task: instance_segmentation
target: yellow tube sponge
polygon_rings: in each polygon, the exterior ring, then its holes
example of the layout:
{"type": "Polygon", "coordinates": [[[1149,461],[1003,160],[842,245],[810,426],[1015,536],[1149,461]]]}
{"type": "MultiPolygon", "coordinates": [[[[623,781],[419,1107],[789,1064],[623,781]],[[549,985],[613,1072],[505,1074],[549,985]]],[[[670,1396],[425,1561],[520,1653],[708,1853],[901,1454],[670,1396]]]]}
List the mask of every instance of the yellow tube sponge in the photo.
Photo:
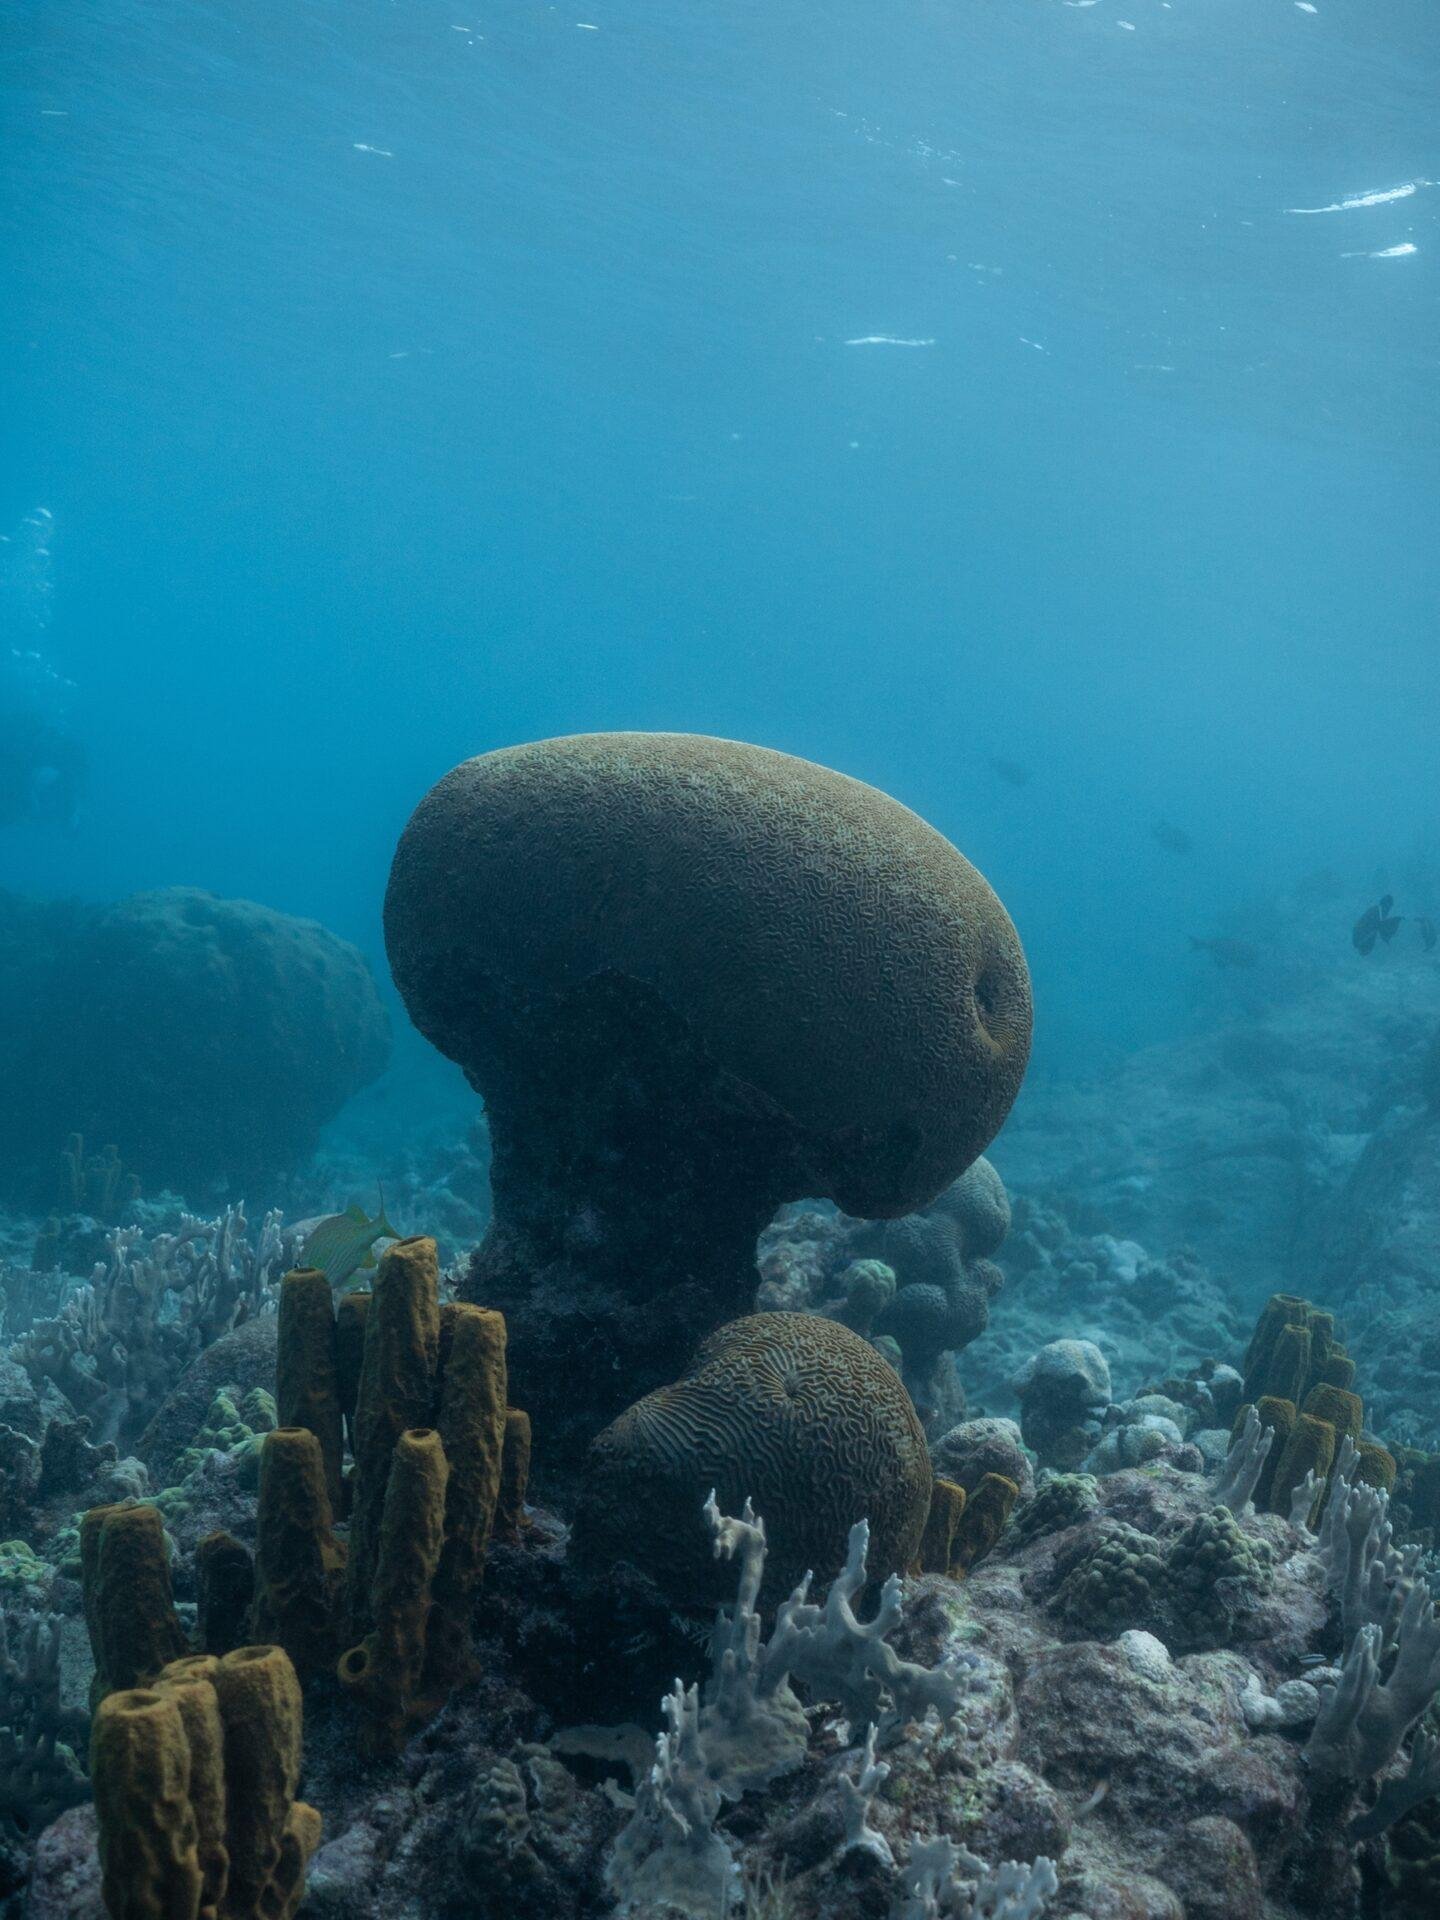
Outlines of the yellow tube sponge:
{"type": "Polygon", "coordinates": [[[494,1535],[512,1541],[519,1537],[523,1527],[530,1468],[532,1439],[529,1414],[511,1406],[507,1411],[500,1487],[493,1531],[494,1535]]]}
{"type": "Polygon", "coordinates": [[[955,1533],[965,1509],[967,1497],[964,1487],[938,1476],[933,1483],[929,1509],[918,1553],[918,1568],[920,1573],[950,1573],[955,1533]]]}
{"type": "Polygon", "coordinates": [[[336,1325],[329,1278],[316,1269],[300,1269],[283,1276],[278,1305],[276,1405],[280,1427],[305,1427],[317,1436],[322,1454],[326,1489],[333,1514],[341,1511],[342,1492],[343,1430],[339,1382],[336,1325]]]}
{"type": "Polygon", "coordinates": [[[1266,1511],[1271,1509],[1275,1479],[1284,1451],[1295,1425],[1297,1409],[1293,1402],[1277,1396],[1263,1396],[1257,1404],[1257,1412],[1263,1427],[1273,1430],[1273,1437],[1257,1481],[1253,1497],[1257,1510],[1266,1511]]]}
{"type": "MultiPolygon", "coordinates": [[[[1334,1460],[1337,1442],[1336,1430],[1329,1422],[1309,1413],[1301,1412],[1297,1417],[1275,1472],[1270,1493],[1270,1506],[1274,1511],[1288,1516],[1295,1491],[1312,1470],[1322,1482],[1328,1475],[1334,1460]]],[[[1310,1513],[1312,1524],[1323,1494],[1318,1492],[1310,1513]]]]}
{"type": "Polygon", "coordinates": [[[949,1571],[953,1577],[961,1577],[990,1552],[999,1540],[1018,1496],[1018,1487],[1014,1481],[996,1473],[986,1473],[969,1496],[959,1520],[953,1540],[949,1571]]]}
{"type": "Polygon", "coordinates": [[[431,1427],[439,1342],[438,1260],[434,1240],[418,1237],[396,1242],[380,1261],[371,1304],[365,1316],[365,1336],[355,1419],[355,1473],[346,1592],[347,1617],[352,1634],[362,1634],[372,1620],[371,1591],[375,1577],[387,1484],[398,1439],[404,1431],[431,1427]]]}
{"type": "Polygon", "coordinates": [[[427,1631],[425,1689],[436,1692],[459,1683],[473,1670],[469,1616],[483,1572],[486,1551],[501,1485],[506,1423],[506,1325],[501,1313],[458,1302],[442,1309],[441,1384],[437,1430],[448,1466],[443,1548],[432,1586],[433,1606],[427,1631]]]}
{"type": "Polygon", "coordinates": [[[1301,1325],[1289,1325],[1280,1329],[1271,1349],[1260,1391],[1260,1396],[1289,1400],[1297,1404],[1303,1399],[1310,1374],[1312,1337],[1309,1328],[1301,1325]]]}
{"type": "Polygon", "coordinates": [[[1359,1479],[1369,1485],[1389,1494],[1393,1488],[1398,1470],[1396,1460],[1387,1449],[1375,1442],[1363,1440],[1359,1444],[1359,1457],[1356,1471],[1359,1479]]]}
{"type": "Polygon", "coordinates": [[[1356,1364],[1341,1347],[1334,1347],[1319,1374],[1318,1383],[1346,1390],[1352,1389],[1356,1374],[1356,1364]]]}
{"type": "Polygon", "coordinates": [[[83,1613],[96,1669],[91,1701],[92,1708],[104,1690],[100,1612],[99,1551],[104,1524],[111,1514],[123,1509],[113,1504],[92,1507],[82,1515],[79,1526],[79,1548],[81,1567],[83,1613]]]}
{"type": "Polygon", "coordinates": [[[315,1808],[297,1800],[290,1811],[282,1838],[279,1862],[266,1895],[264,1907],[257,1920],[291,1920],[303,1898],[307,1865],[320,1844],[323,1818],[315,1808]]]}
{"type": "Polygon", "coordinates": [[[189,1756],[188,1794],[197,1832],[197,1860],[202,1877],[197,1920],[219,1920],[229,1880],[229,1857],[225,1842],[226,1806],[223,1727],[213,1679],[218,1662],[214,1656],[197,1655],[174,1661],[161,1670],[152,1690],[174,1700],[180,1714],[189,1756]]]}
{"type": "MultiPolygon", "coordinates": [[[[226,1841],[230,1865],[228,1890],[223,1912],[227,1920],[267,1920],[291,1902],[294,1846],[290,1841],[300,1767],[303,1720],[301,1689],[292,1662],[279,1646],[249,1646],[227,1655],[217,1663],[212,1678],[223,1724],[226,1791],[226,1841]]],[[[301,1884],[308,1853],[299,1862],[301,1884]]]]}
{"type": "Polygon", "coordinates": [[[168,1552],[161,1515],[153,1505],[93,1509],[81,1523],[81,1550],[84,1609],[96,1664],[92,1705],[106,1692],[148,1684],[164,1665],[190,1651],[173,1605],[168,1552]]]}
{"type": "Polygon", "coordinates": [[[1270,1364],[1274,1348],[1282,1332],[1288,1327],[1304,1327],[1311,1309],[1302,1297],[1276,1293],[1270,1297],[1258,1320],[1243,1362],[1244,1399],[1255,1403],[1262,1395],[1295,1398],[1296,1394],[1280,1395],[1270,1383],[1270,1364]]]}
{"type": "Polygon", "coordinates": [[[247,1623],[254,1596],[255,1570],[249,1548],[222,1529],[203,1536],[196,1549],[197,1625],[200,1645],[205,1653],[221,1656],[248,1640],[247,1623]]]}
{"type": "Polygon", "coordinates": [[[249,1623],[253,1639],[282,1645],[302,1675],[332,1664],[337,1650],[337,1612],[344,1567],[344,1551],[334,1537],[323,1450],[318,1436],[306,1426],[279,1427],[266,1435],[261,1448],[254,1602],[249,1623]]]}
{"type": "Polygon", "coordinates": [[[398,1747],[415,1721],[427,1711],[420,1692],[424,1670],[432,1584],[444,1544],[446,1488],[449,1470],[439,1435],[433,1428],[403,1432],[396,1443],[383,1512],[378,1564],[370,1599],[374,1627],[364,1640],[341,1657],[338,1677],[369,1715],[375,1748],[398,1747]]]}
{"type": "Polygon", "coordinates": [[[1363,1404],[1359,1396],[1346,1389],[1326,1384],[1314,1386],[1303,1401],[1302,1412],[1329,1424],[1339,1436],[1348,1436],[1358,1447],[1363,1426],[1363,1404]]]}
{"type": "Polygon", "coordinates": [[[1306,1383],[1307,1389],[1323,1377],[1338,1346],[1342,1355],[1344,1350],[1335,1339],[1335,1317],[1333,1312],[1312,1307],[1308,1309],[1304,1324],[1310,1334],[1310,1370],[1306,1383]]]}
{"type": "Polygon", "coordinates": [[[173,1697],[151,1689],[123,1689],[111,1693],[96,1707],[91,1736],[91,1769],[98,1826],[103,1898],[111,1920],[198,1920],[202,1888],[196,1820],[190,1799],[190,1755],[179,1703],[173,1697]]]}

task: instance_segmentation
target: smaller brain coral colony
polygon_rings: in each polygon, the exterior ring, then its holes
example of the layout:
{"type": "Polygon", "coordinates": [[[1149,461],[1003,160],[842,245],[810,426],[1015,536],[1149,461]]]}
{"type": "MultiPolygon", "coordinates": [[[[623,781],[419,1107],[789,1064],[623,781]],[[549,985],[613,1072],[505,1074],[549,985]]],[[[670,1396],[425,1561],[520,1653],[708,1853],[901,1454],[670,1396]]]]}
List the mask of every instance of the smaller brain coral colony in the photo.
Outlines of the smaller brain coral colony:
{"type": "MultiPolygon", "coordinates": [[[[447,1272],[429,1236],[402,1237],[343,1279],[302,1264],[277,1215],[251,1229],[238,1208],[169,1236],[117,1229],[92,1286],[59,1305],[6,1276],[7,1353],[0,1365],[0,1920],[1108,1920],[1433,1920],[1440,1897],[1440,1457],[1381,1439],[1333,1313],[1283,1292],[1197,1368],[1128,1381],[1101,1324],[1056,1325],[1012,1373],[1013,1416],[965,1407],[955,1359],[986,1327],[1011,1211],[983,1152],[1019,1086],[1030,1019],[1023,958],[1000,903],[957,853],[891,800],[824,770],[732,743],[633,735],[553,742],[465,764],[425,801],[401,843],[386,913],[397,977],[415,1018],[484,1091],[494,1133],[496,1218],[482,1247],[447,1272]]],[[[70,1176],[103,1203],[125,1169],[75,1142],[70,1176]]]]}

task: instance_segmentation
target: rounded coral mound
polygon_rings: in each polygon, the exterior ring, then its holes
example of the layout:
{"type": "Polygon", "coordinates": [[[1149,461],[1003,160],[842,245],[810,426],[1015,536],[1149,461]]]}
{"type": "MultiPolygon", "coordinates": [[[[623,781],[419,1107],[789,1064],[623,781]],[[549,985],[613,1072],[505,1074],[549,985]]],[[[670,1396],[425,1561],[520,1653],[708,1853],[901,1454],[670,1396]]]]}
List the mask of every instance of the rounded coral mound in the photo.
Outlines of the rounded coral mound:
{"type": "Polygon", "coordinates": [[[495,1225],[473,1261],[466,1296],[506,1312],[524,1404],[560,1443],[536,1454],[561,1461],[637,1394],[675,1376],[702,1335],[752,1302],[755,1238],[783,1200],[823,1194],[854,1213],[889,1217],[928,1203],[975,1158],[1004,1120],[1027,1063],[1031,1018],[1029,981],[1017,934],[989,885],[943,837],[887,795],[823,767],[753,746],[683,734],[602,734],[547,741],[489,754],[456,767],[420,803],[397,848],[384,910],[387,947],[396,982],[419,1029],[462,1067],[486,1100],[494,1146],[495,1225]]]}
{"type": "Polygon", "coordinates": [[[720,1327],[702,1345],[685,1375],[634,1404],[594,1440],[589,1450],[576,1524],[575,1549],[583,1564],[600,1572],[625,1559],[649,1574],[677,1609],[705,1609],[727,1593],[727,1570],[716,1571],[700,1510],[713,1488],[723,1510],[738,1512],[748,1497],[765,1520],[769,1542],[765,1592],[771,1601],[787,1594],[809,1569],[822,1584],[844,1564],[849,1529],[860,1518],[870,1521],[870,1572],[879,1578],[908,1566],[916,1553],[929,1505],[932,1477],[922,1429],[899,1378],[866,1342],[836,1322],[813,1316],[767,1312],[720,1327]]]}
{"type": "Polygon", "coordinates": [[[10,907],[32,931],[23,972],[12,971],[0,936],[0,996],[9,999],[9,1017],[0,1022],[0,1067],[25,1096],[0,1117],[0,1154],[17,1167],[41,1170],[50,1196],[65,1139],[77,1131],[97,1146],[113,1140],[147,1192],[169,1186],[195,1199],[294,1170],[312,1150],[321,1126],[383,1069],[389,1054],[390,1026],[363,955],[321,926],[245,900],[223,899],[199,889],[171,888],[132,896],[106,908],[10,907]]]}
{"type": "Polygon", "coordinates": [[[1004,1287],[1004,1272],[989,1258],[1004,1241],[1012,1219],[1009,1198],[997,1170],[982,1155],[924,1208],[896,1218],[860,1220],[822,1215],[809,1208],[773,1224],[762,1247],[760,1304],[775,1309],[811,1303],[899,1353],[900,1371],[930,1433],[942,1432],[963,1412],[964,1401],[950,1356],[976,1339],[988,1325],[991,1299],[1004,1287]],[[854,1291],[856,1281],[876,1271],[890,1277],[883,1292],[870,1285],[854,1291]]]}

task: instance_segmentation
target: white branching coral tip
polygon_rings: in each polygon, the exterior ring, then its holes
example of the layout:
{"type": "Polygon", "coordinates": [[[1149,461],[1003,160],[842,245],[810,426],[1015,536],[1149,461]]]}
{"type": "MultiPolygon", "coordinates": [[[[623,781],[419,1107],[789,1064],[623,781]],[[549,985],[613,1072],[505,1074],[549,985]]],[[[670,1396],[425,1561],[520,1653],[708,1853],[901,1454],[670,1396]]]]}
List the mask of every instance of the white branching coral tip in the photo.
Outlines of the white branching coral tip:
{"type": "MultiPolygon", "coordinates": [[[[847,1560],[821,1604],[810,1601],[808,1575],[778,1610],[771,1638],[764,1640],[758,1606],[767,1552],[764,1526],[747,1500],[739,1518],[723,1515],[713,1491],[702,1508],[716,1557],[739,1560],[738,1598],[718,1616],[712,1640],[711,1672],[702,1695],[678,1682],[663,1706],[668,1729],[657,1739],[655,1763],[637,1789],[634,1811],[615,1844],[606,1875],[623,1915],[668,1903],[702,1920],[723,1914],[736,1884],[734,1855],[714,1824],[722,1803],[763,1787],[804,1762],[809,1726],[792,1680],[814,1700],[837,1704],[853,1727],[868,1727],[857,1776],[841,1782],[848,1846],[860,1846],[889,1862],[885,1839],[869,1825],[868,1811],[889,1770],[876,1754],[912,1727],[953,1723],[970,1691],[975,1657],[957,1653],[930,1669],[900,1658],[885,1639],[903,1618],[901,1582],[894,1576],[885,1584],[874,1619],[862,1623],[853,1606],[867,1584],[868,1526],[862,1520],[851,1529],[847,1560]]],[[[977,1905],[976,1920],[992,1911],[977,1905]]]]}
{"type": "Polygon", "coordinates": [[[894,1864],[892,1851],[886,1838],[869,1823],[875,1797],[891,1772],[890,1764],[876,1759],[876,1727],[872,1724],[867,1729],[856,1775],[842,1774],[838,1782],[844,1823],[843,1853],[858,1851],[870,1853],[887,1867],[894,1864]]]}
{"type": "Polygon", "coordinates": [[[1214,1485],[1215,1504],[1223,1506],[1239,1517],[1250,1510],[1255,1488],[1274,1441],[1274,1429],[1263,1425],[1254,1405],[1248,1409],[1240,1431],[1233,1441],[1214,1485]]]}

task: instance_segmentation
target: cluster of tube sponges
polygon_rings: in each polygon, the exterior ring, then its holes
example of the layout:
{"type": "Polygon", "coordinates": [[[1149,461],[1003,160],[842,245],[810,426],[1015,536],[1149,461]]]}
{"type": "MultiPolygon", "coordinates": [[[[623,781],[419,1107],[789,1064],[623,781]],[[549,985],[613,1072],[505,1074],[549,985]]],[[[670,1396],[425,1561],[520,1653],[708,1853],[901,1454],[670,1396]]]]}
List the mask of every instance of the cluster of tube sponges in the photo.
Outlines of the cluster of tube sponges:
{"type": "Polygon", "coordinates": [[[303,1718],[300,1683],[288,1654],[278,1645],[248,1645],[224,1655],[192,1654],[173,1604],[167,1542],[160,1513],[153,1505],[95,1507],[84,1516],[80,1531],[84,1608],[96,1670],[92,1688],[91,1772],[98,1822],[103,1898],[114,1920],[290,1920],[303,1893],[305,1867],[320,1838],[320,1815],[297,1799],[303,1718]]]}
{"type": "Polygon", "coordinates": [[[519,1529],[531,1449],[528,1417],[507,1405],[506,1330],[503,1316],[473,1304],[439,1302],[436,1244],[418,1237],[395,1244],[381,1262],[373,1293],[346,1294],[335,1311],[325,1275],[304,1270],[285,1276],[279,1306],[277,1401],[281,1422],[262,1448],[252,1627],[288,1649],[302,1675],[333,1665],[344,1688],[363,1709],[373,1746],[394,1749],[443,1704],[451,1689],[474,1676],[470,1618],[493,1528],[519,1529]],[[342,1545],[332,1528],[348,1515],[348,1542],[342,1545]],[[345,1429],[355,1464],[343,1473],[345,1429]]]}
{"type": "Polygon", "coordinates": [[[91,1768],[98,1823],[103,1897],[113,1920],[289,1920],[303,1897],[306,1867],[320,1840],[321,1816],[296,1797],[301,1763],[302,1697],[294,1666],[280,1647],[251,1645],[224,1656],[185,1656],[167,1664],[144,1686],[112,1690],[98,1705],[92,1729],[91,1768]]]}
{"type": "MultiPolygon", "coordinates": [[[[229,1654],[243,1639],[275,1644],[303,1679],[328,1667],[363,1711],[370,1746],[395,1749],[474,1671],[470,1618],[492,1532],[517,1534],[523,1516],[530,1448],[529,1419],[506,1403],[505,1320],[479,1306],[440,1303],[434,1241],[413,1238],[392,1248],[382,1261],[373,1292],[346,1295],[336,1311],[326,1275],[306,1269],[285,1276],[279,1305],[277,1395],[280,1425],[266,1435],[261,1449],[256,1554],[222,1532],[206,1537],[196,1553],[199,1643],[208,1655],[229,1654]],[[344,1470],[347,1429],[354,1466],[344,1470]],[[348,1517],[348,1542],[334,1531],[348,1517]]],[[[96,1667],[92,1706],[118,1690],[149,1686],[156,1674],[193,1652],[174,1609],[163,1517],[154,1505],[92,1508],[79,1530],[86,1615],[96,1667]]]]}
{"type": "Polygon", "coordinates": [[[993,1550],[1005,1528],[1020,1492],[1015,1482],[1000,1473],[987,1472],[969,1494],[964,1487],[941,1477],[935,1478],[916,1570],[960,1579],[993,1550]]]}
{"type": "Polygon", "coordinates": [[[1295,1295],[1275,1294],[1260,1316],[1245,1359],[1243,1401],[1235,1417],[1234,1434],[1239,1435],[1253,1406],[1262,1425],[1274,1433],[1253,1494],[1256,1508],[1289,1516],[1298,1492],[1311,1474],[1316,1491],[1309,1519],[1314,1524],[1342,1442],[1347,1436],[1359,1452],[1358,1478],[1388,1493],[1396,1482],[1396,1460],[1386,1449],[1364,1435],[1364,1404],[1353,1390],[1355,1364],[1335,1335],[1334,1317],[1295,1295]]]}
{"type": "Polygon", "coordinates": [[[279,1306],[277,1400],[281,1422],[262,1443],[256,1555],[225,1534],[209,1535],[197,1553],[199,1653],[194,1653],[174,1607],[164,1518],[154,1505],[99,1506],[83,1516],[80,1537],[85,1616],[94,1658],[92,1762],[106,1905],[117,1920],[289,1920],[303,1893],[305,1866],[319,1839],[319,1815],[297,1801],[302,1727],[301,1678],[329,1666],[362,1709],[372,1748],[395,1748],[473,1672],[470,1618],[493,1528],[519,1530],[531,1447],[528,1418],[506,1404],[505,1320],[478,1306],[440,1303],[434,1241],[399,1242],[383,1259],[373,1293],[344,1296],[337,1314],[326,1275],[306,1269],[285,1276],[279,1306]],[[344,1471],[347,1428],[354,1466],[344,1471]],[[348,1543],[333,1531],[348,1516],[348,1543]]]}

